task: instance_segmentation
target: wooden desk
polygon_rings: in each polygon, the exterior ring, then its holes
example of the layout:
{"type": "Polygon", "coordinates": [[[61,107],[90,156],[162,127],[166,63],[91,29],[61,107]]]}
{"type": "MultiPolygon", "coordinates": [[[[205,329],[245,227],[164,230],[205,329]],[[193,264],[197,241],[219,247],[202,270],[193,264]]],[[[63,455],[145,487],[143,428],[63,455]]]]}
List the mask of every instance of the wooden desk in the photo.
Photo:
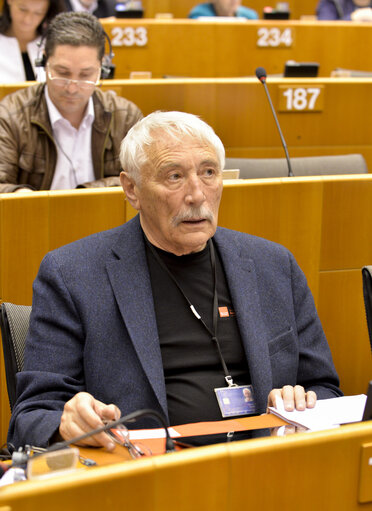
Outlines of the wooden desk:
{"type": "Polygon", "coordinates": [[[37,511],[45,509],[79,511],[83,508],[93,511],[126,509],[146,511],[173,511],[176,507],[178,511],[239,511],[248,508],[270,511],[277,509],[288,511],[311,511],[315,509],[333,511],[372,510],[372,467],[367,463],[372,454],[372,422],[346,426],[333,430],[238,442],[186,450],[176,453],[79,471],[72,474],[46,481],[29,481],[2,488],[0,494],[0,509],[10,511],[37,511]]]}
{"type": "Polygon", "coordinates": [[[365,56],[365,49],[372,46],[372,32],[368,23],[301,21],[270,21],[218,22],[214,21],[146,19],[136,20],[103,19],[102,23],[111,39],[115,56],[113,61],[116,65],[116,78],[128,78],[132,71],[151,71],[153,79],[169,75],[184,77],[241,77],[254,75],[256,67],[264,66],[269,74],[283,73],[286,60],[313,61],[320,63],[319,76],[330,76],[331,71],[338,67],[351,69],[372,71],[372,66],[365,56]]]}
{"type": "MultiPolygon", "coordinates": [[[[172,13],[174,18],[186,18],[191,10],[199,2],[196,0],[142,0],[145,18],[153,18],[159,13],[172,13]]],[[[315,14],[316,6],[319,0],[290,0],[289,5],[291,13],[291,19],[299,19],[301,15],[311,15],[315,14]]],[[[261,18],[262,16],[263,8],[268,5],[275,7],[276,1],[258,0],[242,0],[242,5],[255,9],[258,13],[261,18]]]]}
{"type": "MultiPolygon", "coordinates": [[[[285,157],[280,140],[262,85],[255,78],[203,79],[171,80],[122,80],[104,81],[101,87],[105,90],[111,89],[136,103],[146,115],[155,110],[178,110],[197,114],[213,127],[222,140],[228,157],[250,157],[254,158],[285,157]]],[[[277,79],[270,79],[268,85],[288,147],[290,157],[356,153],[363,154],[371,171],[372,169],[372,125],[369,121],[372,117],[372,78],[362,79],[323,78],[319,79],[277,79]]],[[[26,84],[0,86],[0,98],[26,84]]]]}
{"type": "MultiPolygon", "coordinates": [[[[247,157],[258,158],[285,157],[279,135],[262,86],[256,78],[206,79],[170,80],[134,80],[103,82],[103,88],[109,88],[135,102],[146,115],[155,110],[178,110],[197,114],[213,127],[223,142],[228,157],[247,157]]],[[[360,79],[323,78],[319,79],[277,79],[269,79],[268,86],[286,141],[290,156],[306,156],[359,153],[363,154],[371,171],[372,168],[372,126],[369,121],[372,117],[372,78],[360,79]]]]}

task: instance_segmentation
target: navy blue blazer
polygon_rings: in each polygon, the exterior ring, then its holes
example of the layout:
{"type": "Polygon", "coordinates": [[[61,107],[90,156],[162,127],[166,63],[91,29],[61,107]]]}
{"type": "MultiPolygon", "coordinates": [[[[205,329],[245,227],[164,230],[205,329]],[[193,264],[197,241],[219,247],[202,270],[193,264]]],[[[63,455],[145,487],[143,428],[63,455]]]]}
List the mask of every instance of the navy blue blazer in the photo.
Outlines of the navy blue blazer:
{"type": "MultiPolygon", "coordinates": [[[[8,440],[15,445],[45,445],[58,428],[64,404],[79,391],[86,391],[105,403],[116,403],[123,415],[142,408],[152,408],[167,416],[166,390],[149,274],[139,216],[119,227],[93,235],[51,252],[44,257],[34,284],[33,306],[26,349],[24,371],[18,374],[17,389],[18,398],[11,419],[8,440]]],[[[305,277],[288,250],[278,244],[239,232],[218,228],[214,238],[223,262],[251,375],[259,412],[265,412],[268,394],[272,388],[298,384],[315,391],[321,399],[341,395],[333,362],[305,277]]],[[[145,422],[139,422],[138,427],[150,426],[145,422]]]]}

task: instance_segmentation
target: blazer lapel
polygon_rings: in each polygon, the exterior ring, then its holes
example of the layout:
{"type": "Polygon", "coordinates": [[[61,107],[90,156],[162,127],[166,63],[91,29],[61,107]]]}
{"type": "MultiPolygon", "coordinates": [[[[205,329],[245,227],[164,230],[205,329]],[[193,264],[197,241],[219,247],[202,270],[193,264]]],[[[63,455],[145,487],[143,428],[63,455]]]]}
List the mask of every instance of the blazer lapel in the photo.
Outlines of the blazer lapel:
{"type": "Polygon", "coordinates": [[[107,262],[106,266],[113,291],[121,314],[130,337],[140,361],[149,381],[166,416],[168,417],[165,385],[160,347],[155,314],[153,303],[151,285],[147,264],[142,233],[139,224],[138,216],[131,221],[125,224],[118,240],[112,249],[116,257],[107,262]]]}
{"type": "Polygon", "coordinates": [[[247,357],[252,383],[255,393],[256,404],[260,412],[266,410],[267,398],[268,394],[272,388],[272,375],[267,343],[269,334],[265,327],[262,315],[254,261],[249,256],[249,250],[246,245],[240,245],[235,238],[231,239],[231,232],[222,229],[218,229],[214,238],[222,259],[239,327],[241,337],[247,357]]]}

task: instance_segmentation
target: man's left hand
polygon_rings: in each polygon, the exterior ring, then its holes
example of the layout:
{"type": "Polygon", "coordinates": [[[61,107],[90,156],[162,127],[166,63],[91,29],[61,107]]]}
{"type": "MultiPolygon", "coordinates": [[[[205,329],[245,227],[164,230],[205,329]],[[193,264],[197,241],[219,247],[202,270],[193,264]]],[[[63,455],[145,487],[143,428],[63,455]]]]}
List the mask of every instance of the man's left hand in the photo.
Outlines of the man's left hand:
{"type": "Polygon", "coordinates": [[[276,402],[277,398],[283,399],[284,407],[286,411],[300,410],[304,410],[306,408],[312,408],[315,406],[317,398],[315,391],[310,391],[306,392],[302,386],[298,385],[294,386],[287,385],[279,389],[274,389],[269,393],[267,406],[276,407],[276,402]]]}

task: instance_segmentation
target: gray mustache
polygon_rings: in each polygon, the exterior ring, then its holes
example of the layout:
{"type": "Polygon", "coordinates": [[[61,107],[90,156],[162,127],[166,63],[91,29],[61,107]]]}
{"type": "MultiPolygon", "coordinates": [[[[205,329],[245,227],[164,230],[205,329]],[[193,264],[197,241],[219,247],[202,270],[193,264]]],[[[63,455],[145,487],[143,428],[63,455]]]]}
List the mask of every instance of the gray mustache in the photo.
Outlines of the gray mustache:
{"type": "Polygon", "coordinates": [[[200,218],[205,219],[212,222],[214,217],[212,213],[207,207],[201,206],[202,207],[188,209],[187,211],[182,212],[175,216],[172,220],[172,224],[176,226],[177,225],[182,222],[200,218]]]}

